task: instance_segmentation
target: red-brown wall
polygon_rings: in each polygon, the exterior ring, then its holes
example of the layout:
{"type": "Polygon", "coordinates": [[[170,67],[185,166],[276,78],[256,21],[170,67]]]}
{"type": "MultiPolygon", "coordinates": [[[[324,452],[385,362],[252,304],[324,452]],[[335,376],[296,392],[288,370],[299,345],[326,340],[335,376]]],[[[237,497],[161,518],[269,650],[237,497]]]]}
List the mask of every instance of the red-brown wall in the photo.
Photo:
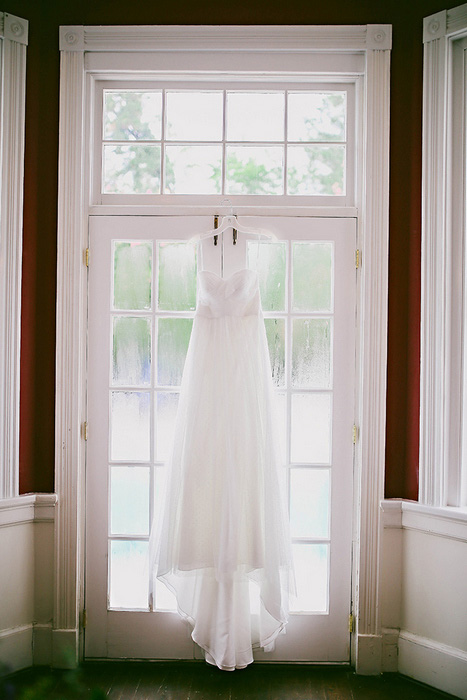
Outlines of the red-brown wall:
{"type": "Polygon", "coordinates": [[[2,10],[29,19],[29,36],[27,76],[24,229],[22,301],[20,475],[20,491],[54,491],[54,391],[58,114],[59,71],[58,30],[60,25],[137,24],[366,24],[389,23],[393,25],[391,100],[390,254],[389,269],[389,323],[386,469],[386,496],[416,499],[418,487],[419,344],[420,290],[422,32],[423,17],[443,9],[455,7],[460,1],[445,4],[444,0],[412,0],[409,4],[398,0],[307,0],[251,0],[245,3],[234,0],[180,0],[168,3],[130,2],[123,0],[5,0],[2,10]]]}

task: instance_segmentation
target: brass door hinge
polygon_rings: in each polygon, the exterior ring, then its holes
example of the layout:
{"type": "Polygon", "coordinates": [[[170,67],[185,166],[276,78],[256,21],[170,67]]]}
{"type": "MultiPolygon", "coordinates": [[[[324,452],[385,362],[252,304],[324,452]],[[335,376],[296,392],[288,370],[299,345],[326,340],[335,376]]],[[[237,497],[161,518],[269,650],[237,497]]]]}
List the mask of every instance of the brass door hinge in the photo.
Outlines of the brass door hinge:
{"type": "Polygon", "coordinates": [[[90,256],[89,248],[87,248],[85,250],[85,254],[84,256],[85,260],[84,259],[86,267],[89,267],[89,254],[90,256]]]}
{"type": "Polygon", "coordinates": [[[354,630],[354,618],[352,613],[349,614],[348,623],[348,629],[350,634],[352,634],[354,630]]]}
{"type": "Polygon", "coordinates": [[[355,254],[355,266],[357,270],[360,266],[361,262],[361,254],[359,249],[356,249],[355,254]]]}
{"type": "Polygon", "coordinates": [[[85,629],[87,625],[87,612],[85,608],[82,613],[82,628],[85,629]]]}
{"type": "Polygon", "coordinates": [[[356,425],[354,423],[352,430],[352,441],[354,445],[357,443],[358,435],[358,430],[356,425]]]}
{"type": "Polygon", "coordinates": [[[88,438],[88,424],[86,420],[83,424],[83,437],[86,442],[88,438]]]}

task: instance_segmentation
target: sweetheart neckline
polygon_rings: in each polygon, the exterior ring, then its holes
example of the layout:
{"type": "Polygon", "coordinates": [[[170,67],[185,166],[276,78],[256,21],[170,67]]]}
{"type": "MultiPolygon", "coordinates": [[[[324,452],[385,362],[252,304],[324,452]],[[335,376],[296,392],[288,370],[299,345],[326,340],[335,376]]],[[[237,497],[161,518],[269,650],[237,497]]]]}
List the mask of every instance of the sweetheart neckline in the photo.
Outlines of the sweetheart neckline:
{"type": "Polygon", "coordinates": [[[257,277],[257,271],[247,268],[237,270],[237,271],[225,278],[212,271],[208,270],[199,270],[198,275],[202,273],[207,273],[219,280],[223,282],[227,282],[235,276],[245,272],[252,273],[257,277]]]}

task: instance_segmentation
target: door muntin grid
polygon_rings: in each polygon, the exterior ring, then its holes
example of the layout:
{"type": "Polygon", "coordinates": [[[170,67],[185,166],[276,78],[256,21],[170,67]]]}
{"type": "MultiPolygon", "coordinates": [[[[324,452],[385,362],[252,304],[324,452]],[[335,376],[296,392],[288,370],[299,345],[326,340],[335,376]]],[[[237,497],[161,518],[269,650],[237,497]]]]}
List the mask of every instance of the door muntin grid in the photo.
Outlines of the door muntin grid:
{"type": "MultiPolygon", "coordinates": [[[[180,381],[194,313],[196,286],[196,250],[190,243],[172,241],[131,241],[129,257],[138,260],[133,273],[137,288],[131,295],[132,303],[122,302],[115,287],[119,274],[116,252],[124,249],[125,241],[114,241],[112,255],[113,277],[111,313],[110,407],[116,396],[119,409],[129,406],[130,421],[118,420],[110,408],[109,513],[109,609],[134,610],[173,610],[176,606],[162,584],[152,591],[148,588],[147,547],[151,521],[159,508],[165,469],[164,463],[169,451],[180,381]],[[124,454],[115,450],[114,437],[129,431],[135,445],[124,454]],[[115,327],[129,331],[139,329],[139,339],[116,340],[115,327]],[[145,248],[148,252],[146,266],[149,283],[141,281],[140,257],[145,248]],[[129,500],[125,504],[125,493],[140,504],[133,516],[128,512],[129,500]],[[145,364],[140,357],[149,349],[149,356],[145,364]],[[175,284],[173,293],[168,293],[165,285],[175,284]],[[176,357],[169,368],[166,359],[176,357]],[[122,377],[133,380],[122,385],[122,377]]],[[[331,241],[301,241],[268,244],[248,242],[247,265],[258,271],[274,381],[282,409],[284,472],[291,510],[292,545],[297,579],[298,597],[291,605],[294,613],[327,613],[329,606],[330,509],[331,483],[334,247],[331,241]],[[304,275],[308,287],[310,271],[317,282],[313,294],[302,290],[296,279],[304,275]],[[310,425],[315,426],[315,437],[310,439],[310,425]],[[310,367],[318,356],[317,368],[310,367]],[[300,264],[308,257],[307,265],[300,264]]]]}

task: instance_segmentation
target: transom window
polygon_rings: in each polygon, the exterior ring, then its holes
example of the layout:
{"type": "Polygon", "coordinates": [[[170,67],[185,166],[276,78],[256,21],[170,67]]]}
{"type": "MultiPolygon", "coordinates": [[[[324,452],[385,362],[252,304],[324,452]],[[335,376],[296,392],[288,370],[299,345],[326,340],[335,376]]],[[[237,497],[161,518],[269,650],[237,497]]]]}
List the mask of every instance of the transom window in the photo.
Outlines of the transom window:
{"type": "Polygon", "coordinates": [[[98,131],[101,142],[100,161],[96,166],[95,203],[141,201],[206,196],[253,197],[256,201],[259,196],[312,200],[312,203],[352,204],[352,181],[353,85],[345,85],[290,89],[262,88],[202,89],[130,87],[112,85],[101,87],[102,92],[98,131]]]}

